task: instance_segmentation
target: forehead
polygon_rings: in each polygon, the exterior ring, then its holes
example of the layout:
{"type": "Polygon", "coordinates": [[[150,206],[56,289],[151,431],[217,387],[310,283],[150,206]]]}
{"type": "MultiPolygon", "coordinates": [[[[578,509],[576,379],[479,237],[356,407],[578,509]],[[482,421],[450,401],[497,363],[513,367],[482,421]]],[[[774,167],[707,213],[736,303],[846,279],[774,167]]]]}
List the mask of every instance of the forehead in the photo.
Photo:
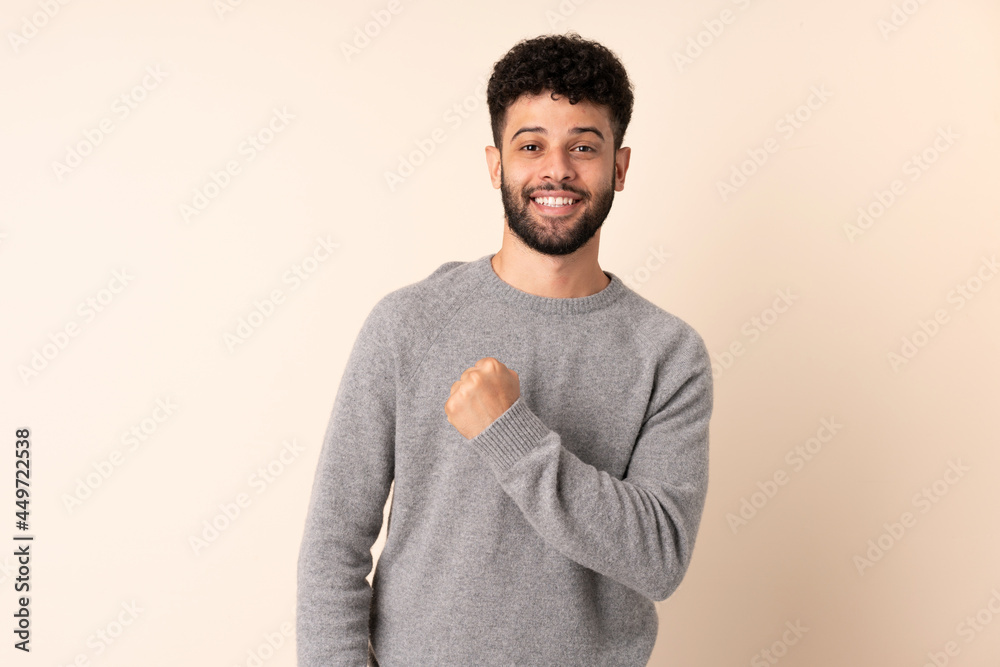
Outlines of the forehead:
{"type": "Polygon", "coordinates": [[[595,126],[605,132],[605,137],[611,137],[610,114],[607,108],[585,100],[579,101],[575,104],[570,104],[567,97],[560,95],[554,101],[549,91],[544,91],[538,95],[524,94],[508,107],[506,115],[506,125],[504,133],[507,138],[522,127],[535,126],[544,128],[551,133],[568,130],[573,127],[582,125],[595,126]]]}

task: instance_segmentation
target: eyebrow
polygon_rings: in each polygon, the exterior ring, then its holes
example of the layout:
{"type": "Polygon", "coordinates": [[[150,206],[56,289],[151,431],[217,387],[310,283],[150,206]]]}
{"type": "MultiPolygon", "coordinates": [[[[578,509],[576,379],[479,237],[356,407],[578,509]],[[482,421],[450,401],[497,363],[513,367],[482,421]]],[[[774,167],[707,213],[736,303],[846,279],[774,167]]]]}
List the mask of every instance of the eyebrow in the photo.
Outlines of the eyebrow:
{"type": "MultiPolygon", "coordinates": [[[[591,132],[595,134],[603,141],[605,140],[604,136],[597,127],[589,126],[584,127],[575,127],[570,130],[571,134],[582,134],[587,132],[591,132]]],[[[520,133],[532,132],[544,135],[547,135],[547,131],[544,127],[538,126],[531,127],[524,127],[516,131],[511,138],[511,143],[520,133]]]]}

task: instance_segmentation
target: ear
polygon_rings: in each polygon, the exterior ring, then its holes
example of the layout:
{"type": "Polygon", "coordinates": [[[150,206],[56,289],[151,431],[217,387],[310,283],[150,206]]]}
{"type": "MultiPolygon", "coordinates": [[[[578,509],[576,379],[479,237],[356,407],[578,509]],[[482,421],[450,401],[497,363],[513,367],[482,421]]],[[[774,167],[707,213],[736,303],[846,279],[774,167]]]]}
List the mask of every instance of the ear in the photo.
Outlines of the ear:
{"type": "Polygon", "coordinates": [[[501,185],[501,155],[499,149],[491,145],[485,146],[487,164],[492,184],[495,189],[500,189],[501,185]]]}
{"type": "Polygon", "coordinates": [[[630,153],[631,149],[628,147],[623,147],[617,150],[615,161],[615,191],[622,191],[624,187],[626,173],[629,165],[630,153]]]}

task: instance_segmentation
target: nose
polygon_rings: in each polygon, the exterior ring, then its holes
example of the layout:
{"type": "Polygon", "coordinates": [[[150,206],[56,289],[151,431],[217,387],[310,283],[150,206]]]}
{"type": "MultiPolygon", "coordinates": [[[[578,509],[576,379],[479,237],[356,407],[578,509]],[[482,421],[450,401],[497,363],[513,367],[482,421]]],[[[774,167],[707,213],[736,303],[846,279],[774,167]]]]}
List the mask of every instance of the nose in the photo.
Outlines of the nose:
{"type": "Polygon", "coordinates": [[[569,155],[566,151],[558,150],[550,150],[544,159],[540,176],[545,179],[560,182],[568,180],[572,180],[575,176],[575,172],[569,155]]]}

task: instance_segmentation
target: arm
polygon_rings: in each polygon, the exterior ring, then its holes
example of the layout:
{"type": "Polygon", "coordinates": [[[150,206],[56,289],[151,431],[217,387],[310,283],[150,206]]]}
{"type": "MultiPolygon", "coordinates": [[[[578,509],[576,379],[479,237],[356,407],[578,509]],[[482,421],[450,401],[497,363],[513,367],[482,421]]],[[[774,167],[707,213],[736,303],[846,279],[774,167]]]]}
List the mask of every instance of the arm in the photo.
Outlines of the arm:
{"type": "Polygon", "coordinates": [[[521,397],[470,442],[487,460],[505,491],[519,507],[528,521],[548,543],[575,562],[609,577],[655,600],[664,600],[677,588],[689,565],[707,491],[708,469],[708,432],[713,400],[710,360],[701,338],[693,334],[661,370],[645,421],[637,438],[626,476],[621,480],[584,462],[562,445],[559,435],[547,427],[521,397]]]}
{"type": "Polygon", "coordinates": [[[348,360],[336,396],[317,465],[298,559],[296,624],[298,667],[345,665],[356,667],[368,664],[369,614],[372,592],[366,578],[372,568],[371,548],[380,532],[384,506],[393,477],[396,399],[396,361],[388,342],[380,303],[375,306],[362,326],[348,360]]]}

